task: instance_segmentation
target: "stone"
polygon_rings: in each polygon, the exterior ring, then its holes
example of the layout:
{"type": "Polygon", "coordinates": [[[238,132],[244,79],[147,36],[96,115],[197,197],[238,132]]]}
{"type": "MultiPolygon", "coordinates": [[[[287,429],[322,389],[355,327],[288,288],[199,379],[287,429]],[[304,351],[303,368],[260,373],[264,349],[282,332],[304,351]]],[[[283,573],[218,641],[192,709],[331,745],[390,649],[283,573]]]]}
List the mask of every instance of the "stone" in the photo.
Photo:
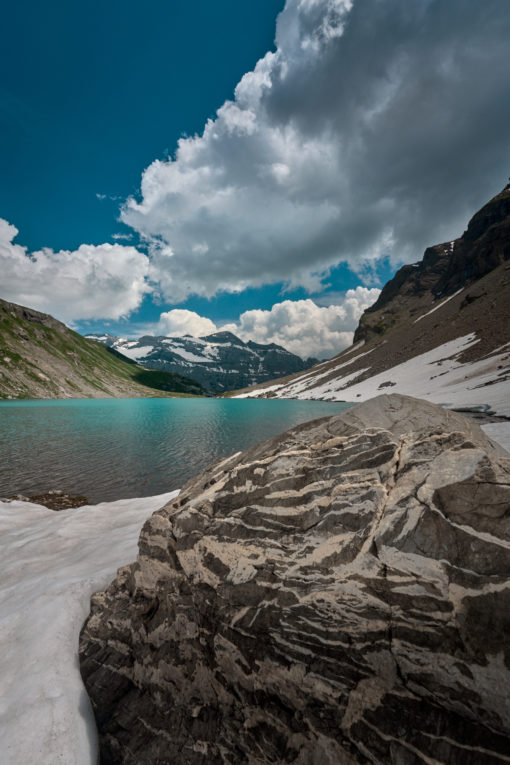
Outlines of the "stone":
{"type": "Polygon", "coordinates": [[[123,568],[108,589],[93,596],[91,610],[80,637],[81,672],[97,718],[103,763],[149,764],[282,763],[329,765],[368,763],[475,765],[508,763],[510,747],[510,459],[484,435],[473,421],[429,403],[396,394],[380,396],[336,416],[308,423],[216,464],[184,486],[178,498],[151,516],[141,532],[137,562],[123,568]]]}

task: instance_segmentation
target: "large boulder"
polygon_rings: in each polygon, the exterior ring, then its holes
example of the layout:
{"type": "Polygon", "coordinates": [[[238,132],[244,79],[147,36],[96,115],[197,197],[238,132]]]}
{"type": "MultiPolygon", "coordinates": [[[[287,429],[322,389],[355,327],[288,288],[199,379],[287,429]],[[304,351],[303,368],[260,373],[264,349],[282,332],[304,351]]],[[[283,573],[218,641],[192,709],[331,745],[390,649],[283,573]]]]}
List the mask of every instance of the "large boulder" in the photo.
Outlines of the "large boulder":
{"type": "Polygon", "coordinates": [[[104,763],[150,764],[279,763],[330,765],[369,763],[476,765],[508,762],[510,738],[510,460],[473,422],[430,403],[390,394],[376,398],[341,415],[311,422],[216,464],[185,486],[177,499],[152,516],[143,528],[137,562],[124,568],[106,591],[96,594],[80,640],[81,670],[96,713],[104,763]]]}

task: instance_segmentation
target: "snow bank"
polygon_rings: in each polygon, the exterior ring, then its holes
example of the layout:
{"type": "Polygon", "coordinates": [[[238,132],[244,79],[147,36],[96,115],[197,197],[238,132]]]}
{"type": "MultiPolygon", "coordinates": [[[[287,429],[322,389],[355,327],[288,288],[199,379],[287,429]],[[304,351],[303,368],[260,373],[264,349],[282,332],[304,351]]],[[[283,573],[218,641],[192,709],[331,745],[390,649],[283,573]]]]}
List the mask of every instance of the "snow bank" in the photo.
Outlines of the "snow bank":
{"type": "Polygon", "coordinates": [[[506,378],[508,366],[508,343],[473,362],[462,363],[459,358],[463,351],[479,342],[474,332],[446,343],[359,382],[359,378],[370,370],[370,356],[367,360],[367,366],[350,373],[348,367],[362,356],[368,356],[369,352],[357,355],[346,362],[342,361],[335,367],[330,367],[326,373],[316,374],[314,368],[305,375],[298,375],[294,381],[265,388],[254,388],[242,397],[263,397],[271,390],[276,398],[290,398],[332,401],[344,400],[359,403],[386,392],[409,395],[454,408],[482,406],[486,405],[499,415],[510,416],[510,385],[506,378]]]}
{"type": "Polygon", "coordinates": [[[78,657],[78,635],[89,608],[91,594],[107,585],[114,578],[117,568],[136,559],[139,533],[146,518],[179,493],[173,492],[154,497],[124,500],[57,512],[26,502],[0,503],[1,564],[0,601],[0,744],[2,765],[23,765],[33,763],[40,765],[89,765],[96,762],[97,743],[93,714],[79,674],[78,657]]]}
{"type": "Polygon", "coordinates": [[[481,426],[488,437],[499,444],[510,453],[510,422],[500,422],[496,423],[485,424],[481,426]]]}

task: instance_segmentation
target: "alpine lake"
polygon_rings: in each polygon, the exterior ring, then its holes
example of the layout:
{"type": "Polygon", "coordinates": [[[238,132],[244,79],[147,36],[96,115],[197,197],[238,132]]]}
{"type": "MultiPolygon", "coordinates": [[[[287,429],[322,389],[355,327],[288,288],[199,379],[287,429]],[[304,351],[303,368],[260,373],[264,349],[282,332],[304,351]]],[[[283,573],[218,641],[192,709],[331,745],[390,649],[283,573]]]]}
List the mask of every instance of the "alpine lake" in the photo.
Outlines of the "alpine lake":
{"type": "Polygon", "coordinates": [[[90,503],[162,494],[178,488],[213,462],[247,448],[309,420],[340,413],[353,405],[349,403],[271,399],[154,398],[121,399],[16,400],[0,402],[0,498],[17,494],[30,495],[57,489],[73,495],[85,495],[90,503]]]}

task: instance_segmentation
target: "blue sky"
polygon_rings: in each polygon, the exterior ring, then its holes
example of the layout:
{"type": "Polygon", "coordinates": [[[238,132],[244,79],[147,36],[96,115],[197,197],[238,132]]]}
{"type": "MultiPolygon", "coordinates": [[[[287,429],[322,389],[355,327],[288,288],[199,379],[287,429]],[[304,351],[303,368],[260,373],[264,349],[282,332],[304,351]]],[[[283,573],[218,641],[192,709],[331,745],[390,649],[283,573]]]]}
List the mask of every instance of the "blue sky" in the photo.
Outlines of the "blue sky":
{"type": "Polygon", "coordinates": [[[361,312],[400,264],[420,260],[425,246],[459,235],[473,212],[504,185],[510,166],[508,57],[510,33],[510,5],[503,0],[406,3],[401,0],[216,0],[145,2],[38,3],[22,0],[4,9],[5,34],[1,50],[0,113],[0,296],[50,312],[83,332],[107,330],[117,335],[203,333],[223,326],[260,342],[277,341],[302,354],[329,356],[348,344],[361,312]]]}
{"type": "Polygon", "coordinates": [[[123,228],[117,224],[119,201],[138,190],[142,171],[154,159],[174,151],[180,135],[198,133],[224,100],[231,97],[238,81],[273,44],[276,16],[283,6],[283,0],[231,0],[187,2],[183,0],[150,0],[142,5],[132,0],[93,0],[85,5],[56,0],[45,3],[23,0],[6,5],[3,14],[6,33],[0,50],[2,78],[0,213],[22,231],[23,243],[33,250],[43,247],[75,249],[83,242],[99,244],[123,228]],[[97,198],[97,193],[108,196],[104,201],[97,198]]]}

